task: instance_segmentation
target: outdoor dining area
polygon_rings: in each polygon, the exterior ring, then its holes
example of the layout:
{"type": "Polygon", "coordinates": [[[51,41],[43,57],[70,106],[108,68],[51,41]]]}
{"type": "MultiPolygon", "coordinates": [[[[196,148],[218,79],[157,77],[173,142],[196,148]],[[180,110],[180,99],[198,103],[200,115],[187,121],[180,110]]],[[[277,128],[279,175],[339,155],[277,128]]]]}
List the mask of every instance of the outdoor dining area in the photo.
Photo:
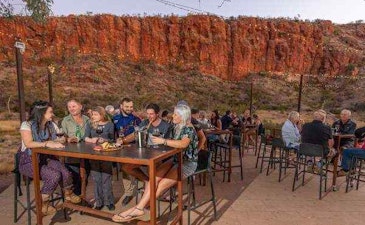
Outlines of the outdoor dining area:
{"type": "Polygon", "coordinates": [[[309,204],[330,205],[334,200],[356,198],[364,194],[362,182],[364,156],[363,151],[365,132],[364,128],[358,128],[351,118],[351,111],[343,109],[332,125],[326,121],[327,113],[323,110],[314,111],[311,120],[305,121],[297,111],[289,112],[285,123],[275,127],[266,126],[258,115],[246,110],[241,114],[227,110],[222,117],[216,109],[210,113],[190,107],[186,101],[179,101],[172,109],[161,112],[158,104],[150,103],[141,114],[133,111],[133,99],[123,98],[117,107],[111,105],[83,110],[81,103],[76,100],[70,100],[65,104],[70,114],[62,119],[55,119],[52,105],[44,101],[35,101],[31,107],[29,117],[21,126],[22,146],[16,155],[15,183],[12,195],[14,208],[13,222],[25,224],[53,224],[62,223],[79,224],[96,219],[104,224],[122,223],[143,224],[209,224],[213,223],[244,224],[239,221],[232,221],[232,217],[237,219],[247,216],[250,225],[258,219],[247,215],[254,210],[262,209],[262,218],[275,212],[272,208],[275,201],[282,209],[288,205],[287,214],[294,215],[301,206],[309,204]]]}

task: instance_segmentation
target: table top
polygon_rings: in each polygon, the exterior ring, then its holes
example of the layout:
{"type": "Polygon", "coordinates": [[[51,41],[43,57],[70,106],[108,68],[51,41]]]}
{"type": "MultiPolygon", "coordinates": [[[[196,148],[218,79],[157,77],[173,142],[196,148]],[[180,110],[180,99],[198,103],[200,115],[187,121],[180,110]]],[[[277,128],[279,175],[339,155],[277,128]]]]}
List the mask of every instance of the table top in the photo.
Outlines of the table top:
{"type": "Polygon", "coordinates": [[[166,146],[162,145],[157,148],[147,147],[143,148],[139,148],[136,144],[123,145],[120,149],[113,151],[96,151],[92,149],[96,146],[96,144],[82,142],[78,143],[66,143],[65,148],[61,149],[41,148],[35,148],[31,150],[36,153],[55,155],[59,156],[80,158],[111,161],[120,162],[131,163],[143,165],[148,165],[150,161],[159,161],[163,159],[167,158],[182,151],[182,149],[176,149],[166,146]]]}
{"type": "Polygon", "coordinates": [[[332,135],[335,137],[348,138],[352,138],[356,136],[353,134],[346,134],[336,133],[332,135]]]}
{"type": "Polygon", "coordinates": [[[207,134],[218,134],[216,135],[223,134],[230,134],[233,132],[229,130],[225,130],[209,129],[204,129],[204,133],[207,134]]]}

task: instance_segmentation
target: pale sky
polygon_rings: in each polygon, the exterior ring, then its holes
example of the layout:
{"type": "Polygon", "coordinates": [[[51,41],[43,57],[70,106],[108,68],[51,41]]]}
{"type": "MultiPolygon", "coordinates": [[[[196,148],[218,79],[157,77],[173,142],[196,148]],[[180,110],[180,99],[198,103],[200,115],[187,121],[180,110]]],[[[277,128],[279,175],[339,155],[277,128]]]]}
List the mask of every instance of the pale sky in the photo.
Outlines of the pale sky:
{"type": "Polygon", "coordinates": [[[328,19],[335,23],[347,23],[359,20],[365,20],[365,0],[226,0],[221,7],[217,7],[225,0],[55,0],[52,9],[55,16],[74,14],[85,14],[89,12],[96,14],[133,15],[168,15],[172,14],[185,15],[190,12],[180,8],[187,8],[194,12],[207,12],[225,17],[244,15],[242,16],[277,17],[285,17],[315,20],[316,19],[328,19]]]}

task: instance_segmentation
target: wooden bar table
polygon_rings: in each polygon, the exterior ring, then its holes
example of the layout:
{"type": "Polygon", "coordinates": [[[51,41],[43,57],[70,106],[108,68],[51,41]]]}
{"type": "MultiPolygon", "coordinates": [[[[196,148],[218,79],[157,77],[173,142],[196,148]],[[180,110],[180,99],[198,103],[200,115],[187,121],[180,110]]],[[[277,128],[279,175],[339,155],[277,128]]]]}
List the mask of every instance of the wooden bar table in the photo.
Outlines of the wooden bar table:
{"type": "Polygon", "coordinates": [[[340,145],[341,141],[341,139],[346,138],[353,138],[356,136],[353,134],[345,134],[335,133],[334,135],[333,133],[333,138],[336,139],[337,139],[337,144],[336,148],[337,152],[336,157],[334,157],[333,162],[333,174],[332,187],[333,191],[337,191],[336,181],[337,177],[338,163],[340,156],[341,154],[342,156],[342,149],[340,145]]]}
{"type": "MultiPolygon", "coordinates": [[[[41,154],[45,154],[63,157],[67,157],[80,158],[82,162],[84,159],[98,160],[123,163],[128,163],[148,166],[149,170],[150,186],[150,224],[156,224],[156,185],[151,185],[156,183],[156,167],[157,163],[174,155],[178,155],[178,193],[183,193],[182,188],[182,177],[181,173],[182,163],[182,149],[176,149],[165,146],[160,146],[157,148],[138,148],[138,146],[134,144],[130,145],[125,145],[120,149],[113,151],[94,151],[95,144],[82,142],[80,143],[67,143],[63,149],[37,148],[32,149],[32,159],[34,175],[34,184],[36,208],[37,220],[37,225],[42,225],[43,215],[41,209],[42,203],[40,189],[40,179],[38,157],[41,154]]],[[[108,212],[97,210],[84,206],[73,204],[69,202],[65,202],[62,207],[64,207],[84,212],[109,219],[111,219],[114,214],[108,212]]],[[[172,224],[182,224],[182,214],[183,210],[182,195],[178,194],[178,213],[172,224]]],[[[86,196],[85,169],[81,167],[80,174],[83,180],[81,198],[85,199],[86,196]]]]}

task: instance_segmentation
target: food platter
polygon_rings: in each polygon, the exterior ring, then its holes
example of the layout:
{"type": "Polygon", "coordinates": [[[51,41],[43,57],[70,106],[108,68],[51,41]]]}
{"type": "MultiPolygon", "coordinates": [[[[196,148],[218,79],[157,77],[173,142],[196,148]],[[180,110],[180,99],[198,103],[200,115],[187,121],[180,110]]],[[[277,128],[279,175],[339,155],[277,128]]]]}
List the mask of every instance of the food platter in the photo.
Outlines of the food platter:
{"type": "Polygon", "coordinates": [[[102,151],[106,152],[119,150],[123,148],[122,147],[120,144],[105,142],[103,144],[95,146],[93,149],[93,150],[98,151],[102,151]]]}

